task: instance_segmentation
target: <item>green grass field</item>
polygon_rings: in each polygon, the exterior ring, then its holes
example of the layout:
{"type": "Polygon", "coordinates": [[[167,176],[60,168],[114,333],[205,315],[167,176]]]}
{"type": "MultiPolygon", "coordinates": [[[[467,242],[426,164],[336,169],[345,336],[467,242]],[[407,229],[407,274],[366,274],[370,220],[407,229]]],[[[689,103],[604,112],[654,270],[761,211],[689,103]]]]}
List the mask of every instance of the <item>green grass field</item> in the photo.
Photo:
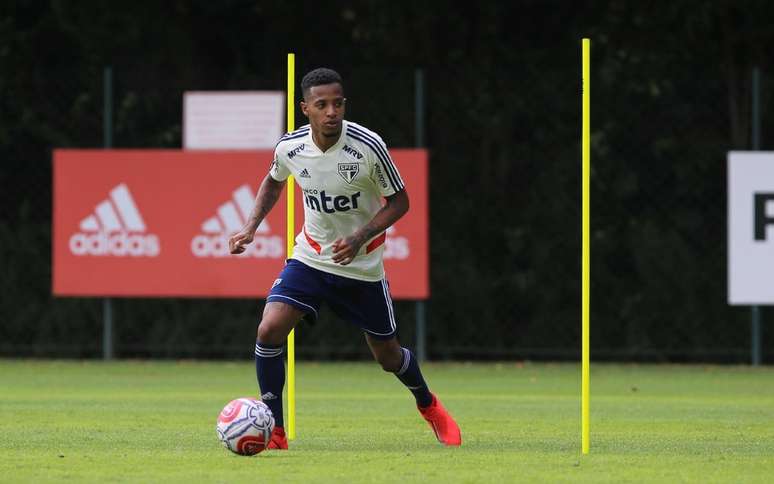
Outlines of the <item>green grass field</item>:
{"type": "Polygon", "coordinates": [[[218,443],[214,427],[218,412],[231,398],[255,394],[253,363],[145,362],[81,362],[0,360],[0,481],[5,482],[465,482],[774,482],[774,369],[707,366],[592,365],[591,454],[580,457],[579,366],[555,364],[426,364],[423,369],[429,382],[458,421],[464,434],[462,448],[442,448],[415,409],[412,398],[396,379],[373,364],[326,364],[304,363],[298,365],[298,436],[288,452],[266,452],[254,457],[233,456],[218,443]]]}

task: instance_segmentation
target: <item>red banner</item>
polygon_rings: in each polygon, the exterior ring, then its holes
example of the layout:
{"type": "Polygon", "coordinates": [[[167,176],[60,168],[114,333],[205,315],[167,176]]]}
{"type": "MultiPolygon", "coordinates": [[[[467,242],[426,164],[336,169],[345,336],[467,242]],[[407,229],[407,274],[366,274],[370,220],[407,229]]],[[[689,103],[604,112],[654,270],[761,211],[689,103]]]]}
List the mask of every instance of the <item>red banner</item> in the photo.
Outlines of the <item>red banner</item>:
{"type": "MultiPolygon", "coordinates": [[[[286,252],[286,198],[285,193],[256,232],[255,240],[244,254],[235,256],[228,253],[228,237],[242,227],[253,205],[257,188],[267,171],[273,155],[271,151],[196,152],[169,150],[54,150],[53,294],[64,296],[243,297],[265,297],[284,264],[286,252]]],[[[406,184],[412,208],[387,234],[385,264],[393,298],[426,299],[429,295],[427,175],[427,153],[423,150],[390,150],[406,184]]],[[[300,192],[296,187],[296,234],[303,224],[303,207],[300,192]]]]}

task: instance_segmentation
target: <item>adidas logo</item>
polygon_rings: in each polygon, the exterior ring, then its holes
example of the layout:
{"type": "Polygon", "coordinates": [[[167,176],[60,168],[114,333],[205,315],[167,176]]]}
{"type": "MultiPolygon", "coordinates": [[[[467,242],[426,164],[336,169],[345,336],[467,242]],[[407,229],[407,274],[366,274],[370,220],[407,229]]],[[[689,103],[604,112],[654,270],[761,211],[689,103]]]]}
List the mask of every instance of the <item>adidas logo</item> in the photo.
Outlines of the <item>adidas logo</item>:
{"type": "MultiPolygon", "coordinates": [[[[195,257],[231,257],[228,245],[228,240],[231,235],[241,230],[248,218],[253,208],[255,197],[249,186],[245,184],[236,189],[232,194],[232,199],[220,205],[216,210],[216,215],[205,220],[201,226],[201,233],[193,237],[191,241],[191,251],[195,257]]],[[[269,235],[270,227],[265,218],[256,231],[256,235],[253,242],[246,249],[243,255],[260,258],[280,258],[284,256],[284,243],[282,237],[269,235]]]]}
{"type": "Polygon", "coordinates": [[[154,234],[146,234],[146,225],[126,184],[122,183],[112,189],[109,194],[109,198],[102,201],[96,207],[94,213],[83,219],[79,225],[80,231],[72,235],[69,241],[69,247],[72,253],[77,256],[97,256],[138,257],[142,256],[155,257],[160,254],[160,244],[158,236],[154,234]]]}
{"type": "Polygon", "coordinates": [[[311,177],[307,169],[305,168],[300,172],[299,177],[300,178],[311,178],[311,177]]]}

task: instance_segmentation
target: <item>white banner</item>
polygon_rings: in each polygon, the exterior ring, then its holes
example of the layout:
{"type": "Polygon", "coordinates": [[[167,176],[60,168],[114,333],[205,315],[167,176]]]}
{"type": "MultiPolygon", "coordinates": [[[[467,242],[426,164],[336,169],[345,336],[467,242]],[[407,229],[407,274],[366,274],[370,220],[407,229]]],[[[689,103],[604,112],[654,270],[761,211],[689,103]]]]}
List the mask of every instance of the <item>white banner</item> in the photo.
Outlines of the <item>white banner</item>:
{"type": "Polygon", "coordinates": [[[185,92],[183,106],[183,148],[216,150],[225,149],[273,149],[284,132],[285,107],[284,102],[285,96],[283,91],[236,91],[232,92],[185,92]]]}
{"type": "Polygon", "coordinates": [[[729,152],[728,157],[728,302],[733,305],[774,305],[774,152],[729,152]]]}

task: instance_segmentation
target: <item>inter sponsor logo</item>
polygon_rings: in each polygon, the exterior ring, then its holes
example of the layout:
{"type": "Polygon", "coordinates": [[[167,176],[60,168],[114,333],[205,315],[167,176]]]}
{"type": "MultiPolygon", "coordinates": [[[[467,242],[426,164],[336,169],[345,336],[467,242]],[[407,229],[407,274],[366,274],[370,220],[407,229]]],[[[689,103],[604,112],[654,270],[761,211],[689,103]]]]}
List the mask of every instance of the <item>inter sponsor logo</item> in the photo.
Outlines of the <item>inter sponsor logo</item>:
{"type": "MultiPolygon", "coordinates": [[[[217,258],[226,257],[231,257],[228,240],[231,235],[241,230],[249,216],[252,209],[255,197],[246,183],[232,192],[232,199],[222,204],[217,208],[215,216],[209,218],[202,223],[201,233],[194,236],[191,241],[191,250],[194,257],[204,258],[213,257],[217,258]]],[[[243,255],[258,258],[281,258],[284,254],[284,248],[283,239],[276,235],[271,235],[268,222],[264,219],[257,229],[253,242],[247,246],[243,255]]]]}
{"type": "Polygon", "coordinates": [[[80,231],[72,235],[69,240],[69,250],[76,256],[152,257],[160,255],[160,243],[157,235],[146,233],[146,225],[129,190],[127,185],[122,183],[110,190],[109,197],[98,204],[93,213],[82,220],[79,225],[80,231]]]}
{"type": "Polygon", "coordinates": [[[304,195],[305,205],[312,210],[331,214],[337,212],[344,212],[358,208],[358,199],[361,194],[359,191],[350,196],[344,195],[337,195],[335,196],[326,194],[325,189],[319,192],[315,189],[304,189],[304,195]]]}

